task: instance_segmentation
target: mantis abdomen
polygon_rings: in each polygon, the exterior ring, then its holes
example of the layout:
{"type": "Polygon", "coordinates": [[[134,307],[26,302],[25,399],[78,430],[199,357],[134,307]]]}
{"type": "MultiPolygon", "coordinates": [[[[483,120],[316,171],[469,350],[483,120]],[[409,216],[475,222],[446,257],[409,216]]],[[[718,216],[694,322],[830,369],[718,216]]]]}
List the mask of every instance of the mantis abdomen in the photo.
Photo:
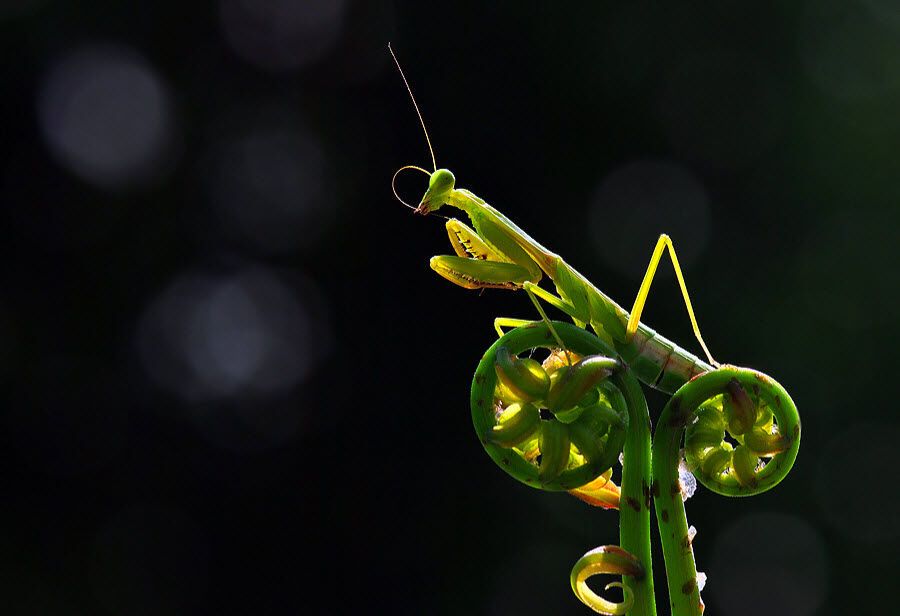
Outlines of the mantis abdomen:
{"type": "Polygon", "coordinates": [[[645,325],[641,323],[631,342],[615,344],[617,351],[622,359],[642,382],[658,390],[671,394],[688,381],[697,376],[713,369],[709,364],[675,344],[645,325]]]}
{"type": "MultiPolygon", "coordinates": [[[[661,335],[643,323],[637,323],[637,329],[629,336],[628,325],[631,315],[573,268],[556,255],[545,263],[545,271],[553,281],[563,301],[554,304],[577,320],[591,325],[597,334],[612,344],[623,362],[631,368],[637,378],[647,385],[666,393],[673,393],[682,385],[698,375],[713,370],[713,366],[661,335]]],[[[552,303],[552,297],[547,297],[537,288],[532,286],[531,290],[552,303]]]]}

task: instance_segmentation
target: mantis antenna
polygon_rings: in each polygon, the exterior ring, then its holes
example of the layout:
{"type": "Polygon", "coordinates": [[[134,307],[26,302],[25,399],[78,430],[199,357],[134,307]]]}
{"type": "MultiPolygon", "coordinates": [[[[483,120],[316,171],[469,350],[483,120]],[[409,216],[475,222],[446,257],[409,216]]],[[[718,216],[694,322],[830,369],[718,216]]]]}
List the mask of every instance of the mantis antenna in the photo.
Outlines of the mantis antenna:
{"type": "Polygon", "coordinates": [[[415,210],[418,208],[404,201],[399,195],[396,188],[396,177],[403,171],[407,169],[411,169],[419,171],[429,176],[432,175],[423,168],[413,165],[408,165],[402,167],[396,171],[392,178],[391,185],[392,183],[392,190],[395,198],[408,208],[415,210]]]}
{"type": "Polygon", "coordinates": [[[437,171],[436,160],[430,139],[423,117],[399,62],[392,48],[390,43],[388,43],[388,49],[395,63],[407,89],[421,124],[432,160],[434,170],[437,171]]]}

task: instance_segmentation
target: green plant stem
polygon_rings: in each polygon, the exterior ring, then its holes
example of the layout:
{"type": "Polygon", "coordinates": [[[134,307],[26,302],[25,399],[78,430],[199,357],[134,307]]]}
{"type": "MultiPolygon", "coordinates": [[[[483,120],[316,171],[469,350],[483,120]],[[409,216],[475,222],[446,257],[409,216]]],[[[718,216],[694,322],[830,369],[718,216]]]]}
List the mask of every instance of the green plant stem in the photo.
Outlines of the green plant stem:
{"type": "Polygon", "coordinates": [[[679,414],[679,398],[676,394],[665,407],[658,422],[653,442],[652,453],[653,479],[651,486],[663,552],[672,616],[700,616],[703,610],[696,579],[696,567],[693,551],[688,533],[688,524],[678,476],[678,467],[680,460],[680,447],[686,419],[679,414]]]}
{"type": "Polygon", "coordinates": [[[651,485],[663,549],[672,616],[699,616],[703,610],[696,579],[696,568],[678,476],[678,466],[681,457],[680,448],[685,429],[695,418],[701,405],[719,395],[724,395],[736,386],[753,395],[758,406],[761,402],[775,416],[780,450],[759,470],[750,469],[740,478],[734,459],[730,462],[731,468],[727,475],[717,471],[712,477],[701,472],[695,476],[707,488],[719,494],[730,496],[751,496],[771,489],[785,477],[795,461],[799,445],[801,426],[795,405],[785,390],[768,376],[755,370],[733,366],[724,366],[699,376],[680,388],[667,403],[657,425],[652,448],[653,481],[651,485]]]}
{"type": "Polygon", "coordinates": [[[634,602],[628,616],[656,616],[652,563],[650,530],[651,441],[649,413],[645,397],[638,382],[630,372],[626,370],[616,375],[616,383],[625,398],[629,416],[629,426],[624,447],[620,508],[620,546],[640,560],[646,573],[640,580],[630,576],[623,576],[623,581],[634,592],[634,602]]]}

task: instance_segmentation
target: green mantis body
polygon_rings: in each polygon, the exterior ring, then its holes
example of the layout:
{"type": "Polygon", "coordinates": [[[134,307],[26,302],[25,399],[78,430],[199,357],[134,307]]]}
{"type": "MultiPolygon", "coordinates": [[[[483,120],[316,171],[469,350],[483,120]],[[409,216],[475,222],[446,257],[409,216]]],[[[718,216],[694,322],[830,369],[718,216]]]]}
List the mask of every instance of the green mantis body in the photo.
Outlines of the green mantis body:
{"type": "Polygon", "coordinates": [[[499,211],[468,190],[456,188],[454,174],[435,165],[433,172],[411,167],[429,175],[429,186],[414,212],[425,216],[447,205],[464,211],[472,227],[452,218],[445,224],[455,255],[432,257],[430,267],[444,278],[467,289],[495,288],[526,291],[543,320],[495,319],[500,337],[483,356],[473,379],[470,402],[473,425],[488,454],[506,473],[533,487],[551,491],[568,490],[580,498],[593,482],[611,477],[614,457],[622,452],[622,488],[616,499],[620,513],[620,546],[602,546],[586,553],[574,566],[570,579],[575,596],[599,614],[650,616],[656,615],[649,529],[651,501],[656,512],[665,563],[670,612],[674,616],[699,616],[704,609],[682,497],[679,468],[683,450],[688,470],[708,489],[727,496],[750,496],[771,489],[785,477],[797,456],[801,422],[790,396],[772,378],[752,369],[717,364],[702,339],[674,249],[667,235],[660,236],[631,312],[625,310],[557,255],[540,244],[499,211]],[[667,247],[695,334],[709,361],[703,360],[639,322],[659,260],[667,247]],[[600,573],[621,575],[623,580],[606,586],[621,586],[625,599],[617,604],[596,595],[586,584],[587,578],[600,573]],[[672,395],[659,420],[652,438],[649,411],[637,380],[672,395]],[[549,321],[538,297],[568,315],[576,325],[549,321]],[[529,355],[538,348],[552,353],[541,365],[529,355]],[[554,283],[556,295],[538,286],[545,275],[554,283]],[[516,326],[503,335],[501,327],[516,326]]]}
{"type": "Polygon", "coordinates": [[[538,295],[570,316],[579,325],[589,324],[599,337],[614,347],[619,356],[643,383],[667,393],[672,393],[691,378],[711,370],[713,366],[639,322],[634,332],[627,331],[631,315],[557,255],[539,244],[504,215],[468,190],[455,188],[455,178],[449,170],[440,169],[432,173],[429,188],[415,211],[425,215],[447,204],[460,209],[468,215],[474,230],[454,218],[448,221],[447,229],[457,256],[437,256],[431,259],[431,268],[445,278],[468,289],[492,288],[525,289],[538,295]],[[558,298],[545,292],[537,284],[545,273],[556,287],[558,298]]]}
{"type": "MultiPolygon", "coordinates": [[[[666,235],[661,236],[632,312],[628,313],[557,255],[535,241],[508,218],[469,191],[456,188],[452,172],[440,168],[430,175],[429,187],[415,211],[426,215],[448,204],[467,213],[474,229],[453,218],[446,225],[456,256],[434,256],[429,264],[438,274],[464,288],[524,289],[534,300],[548,330],[567,354],[573,345],[560,337],[561,327],[548,321],[534,296],[538,296],[569,315],[579,327],[590,325],[611,361],[621,363],[626,374],[664,392],[674,394],[658,424],[650,456],[649,416],[642,395],[624,381],[619,391],[627,395],[630,418],[624,454],[620,525],[621,549],[611,545],[586,554],[572,571],[572,588],[583,602],[602,614],[655,615],[649,545],[648,518],[651,498],[655,506],[666,566],[671,612],[674,616],[697,616],[704,611],[677,471],[682,439],[692,472],[703,485],[720,494],[742,497],[757,494],[776,486],[791,468],[799,445],[800,425],[795,406],[785,391],[767,376],[752,370],[707,363],[640,323],[639,316],[662,250],[668,245],[698,340],[704,348],[676,258],[666,235]],[[627,600],[614,605],[591,593],[584,582],[587,576],[602,572],[622,575],[627,600]],[[544,274],[552,280],[558,296],[537,286],[544,274]]],[[[550,474],[544,473],[554,443],[547,431],[564,429],[561,409],[552,409],[552,389],[520,401],[549,409],[557,420],[540,421],[541,438],[537,440],[542,456],[537,472],[526,454],[527,442],[497,444],[490,438],[497,429],[495,409],[504,407],[503,395],[498,396],[489,374],[504,367],[506,359],[496,360],[490,350],[479,367],[472,390],[473,422],[488,453],[510,474],[535,487],[550,490],[578,488],[562,482],[566,475],[588,481],[607,465],[583,456],[584,450],[566,440],[555,448],[562,463],[550,474]]],[[[514,339],[504,336],[498,343],[497,353],[514,339]]],[[[517,320],[497,319],[497,324],[520,325],[517,320]]],[[[578,363],[568,367],[573,374],[580,368],[578,363]]]]}

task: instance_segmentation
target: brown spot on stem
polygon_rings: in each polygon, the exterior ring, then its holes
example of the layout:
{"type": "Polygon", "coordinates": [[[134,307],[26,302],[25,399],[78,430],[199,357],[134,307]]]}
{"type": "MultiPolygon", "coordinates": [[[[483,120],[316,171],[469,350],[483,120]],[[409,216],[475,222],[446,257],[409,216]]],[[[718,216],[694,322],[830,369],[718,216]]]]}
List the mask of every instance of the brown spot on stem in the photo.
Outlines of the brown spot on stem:
{"type": "Polygon", "coordinates": [[[645,506],[649,511],[651,504],[651,497],[650,488],[645,481],[642,480],[642,489],[644,496],[645,502],[645,506]]]}
{"type": "Polygon", "coordinates": [[[482,399],[478,399],[476,402],[477,406],[482,407],[484,406],[484,400],[482,399]]]}
{"type": "Polygon", "coordinates": [[[479,385],[483,383],[485,379],[484,375],[478,374],[475,377],[475,382],[479,385]]]}
{"type": "Polygon", "coordinates": [[[671,487],[670,492],[673,497],[681,493],[681,488],[680,484],[676,479],[676,481],[672,483],[671,487]]]}
{"type": "Polygon", "coordinates": [[[626,504],[634,510],[638,512],[640,511],[640,504],[633,496],[627,496],[626,499],[626,504]]]}
{"type": "Polygon", "coordinates": [[[503,459],[502,457],[502,463],[507,466],[511,463],[510,462],[509,459],[504,457],[503,459]]]}
{"type": "Polygon", "coordinates": [[[696,582],[694,578],[691,579],[684,583],[681,588],[682,592],[687,595],[692,593],[696,587],[696,582]]]}
{"type": "Polygon", "coordinates": [[[692,543],[690,539],[689,535],[685,535],[682,540],[681,544],[682,548],[686,551],[691,547],[692,543]]]}
{"type": "Polygon", "coordinates": [[[792,440],[794,440],[799,436],[800,430],[800,423],[797,424],[792,431],[792,437],[791,435],[792,440]]]}
{"type": "Polygon", "coordinates": [[[669,521],[669,515],[668,510],[664,509],[662,510],[661,511],[660,516],[663,522],[666,523],[669,521]]]}
{"type": "Polygon", "coordinates": [[[658,480],[653,480],[652,484],[651,485],[651,493],[654,497],[658,497],[659,495],[659,484],[658,480]]]}

